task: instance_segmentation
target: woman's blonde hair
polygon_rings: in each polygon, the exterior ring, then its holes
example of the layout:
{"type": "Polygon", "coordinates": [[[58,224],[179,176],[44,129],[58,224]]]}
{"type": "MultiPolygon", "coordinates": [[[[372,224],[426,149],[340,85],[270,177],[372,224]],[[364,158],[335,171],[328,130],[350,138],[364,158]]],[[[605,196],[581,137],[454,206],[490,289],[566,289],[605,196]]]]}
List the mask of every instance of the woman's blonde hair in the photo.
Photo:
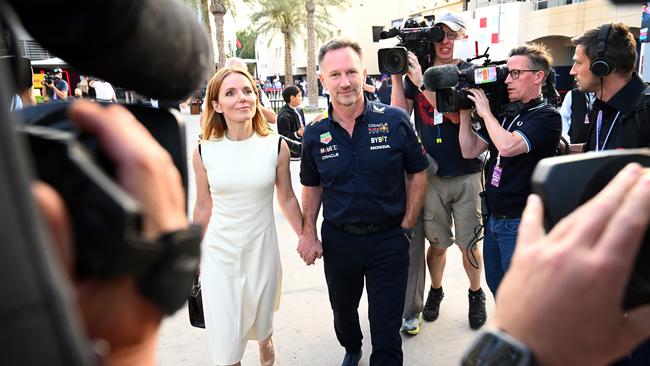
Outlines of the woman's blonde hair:
{"type": "Polygon", "coordinates": [[[222,84],[226,77],[232,74],[237,73],[247,77],[256,96],[256,102],[255,113],[252,119],[253,130],[260,136],[266,136],[271,133],[266,120],[261,112],[260,106],[258,89],[256,83],[248,72],[240,68],[234,67],[226,67],[215,73],[208,83],[206,95],[206,108],[203,112],[201,124],[203,127],[201,134],[201,140],[206,140],[211,138],[222,139],[227,129],[227,125],[223,114],[215,111],[212,105],[212,101],[218,101],[219,91],[222,84]]]}

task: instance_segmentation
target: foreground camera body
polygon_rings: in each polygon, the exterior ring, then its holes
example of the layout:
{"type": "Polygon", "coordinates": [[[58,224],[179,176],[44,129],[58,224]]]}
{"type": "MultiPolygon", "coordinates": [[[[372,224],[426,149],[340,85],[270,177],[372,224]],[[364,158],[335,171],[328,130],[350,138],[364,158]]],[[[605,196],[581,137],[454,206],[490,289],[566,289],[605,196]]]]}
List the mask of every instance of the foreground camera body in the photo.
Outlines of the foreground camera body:
{"type": "MultiPolygon", "coordinates": [[[[102,151],[95,138],[76,129],[66,116],[69,103],[59,102],[25,109],[20,112],[27,124],[16,127],[30,149],[37,178],[52,186],[61,195],[71,217],[75,248],[75,274],[82,278],[112,278],[122,276],[132,276],[136,278],[141,292],[167,313],[171,313],[181,307],[191,286],[192,276],[198,265],[201,230],[196,227],[165,234],[158,239],[146,239],[142,237],[142,218],[140,206],[116,181],[115,167],[102,151]]],[[[186,188],[187,176],[183,127],[171,112],[141,106],[125,105],[148,129],[152,135],[170,154],[181,176],[186,188]]]]}
{"type": "Polygon", "coordinates": [[[398,46],[391,48],[383,48],[378,51],[378,63],[381,74],[406,74],[409,65],[407,52],[410,51],[416,55],[422,68],[426,68],[435,57],[433,45],[434,42],[441,42],[444,38],[444,33],[441,27],[435,26],[426,26],[426,23],[421,24],[413,19],[408,19],[404,24],[403,29],[393,28],[388,31],[382,31],[379,36],[380,39],[385,39],[398,37],[399,41],[398,46]]]}
{"type": "MultiPolygon", "coordinates": [[[[540,196],[544,203],[545,225],[547,231],[568,214],[601,191],[618,172],[628,163],[635,162],[645,167],[650,167],[650,149],[631,149],[583,153],[585,154],[563,156],[544,159],[539,162],[532,176],[532,191],[540,196]]],[[[637,256],[633,272],[627,287],[623,305],[624,309],[630,309],[650,302],[650,234],[646,231],[643,243],[637,256]]]]}

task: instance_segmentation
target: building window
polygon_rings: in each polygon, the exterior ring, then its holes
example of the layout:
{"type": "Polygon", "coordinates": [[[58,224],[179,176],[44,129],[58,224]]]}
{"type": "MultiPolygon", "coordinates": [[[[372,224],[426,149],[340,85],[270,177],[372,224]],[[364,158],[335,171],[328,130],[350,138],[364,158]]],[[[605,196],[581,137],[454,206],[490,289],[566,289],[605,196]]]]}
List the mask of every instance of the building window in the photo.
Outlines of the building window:
{"type": "Polygon", "coordinates": [[[382,26],[372,26],[372,34],[373,42],[379,42],[380,38],[379,34],[383,31],[384,27],[382,26]]]}

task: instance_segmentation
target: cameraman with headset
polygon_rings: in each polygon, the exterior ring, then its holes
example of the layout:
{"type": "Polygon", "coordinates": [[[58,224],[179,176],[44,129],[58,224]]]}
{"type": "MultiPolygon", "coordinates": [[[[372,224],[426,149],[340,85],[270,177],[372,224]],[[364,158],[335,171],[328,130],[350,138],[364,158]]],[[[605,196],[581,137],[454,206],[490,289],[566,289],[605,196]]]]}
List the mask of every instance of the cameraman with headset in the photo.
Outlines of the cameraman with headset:
{"type": "Polygon", "coordinates": [[[555,155],[555,150],[559,142],[562,124],[559,112],[545,101],[541,94],[544,81],[549,73],[552,58],[544,46],[536,44],[529,44],[512,49],[507,63],[508,74],[505,80],[509,99],[515,111],[498,120],[491,112],[489,101],[482,89],[470,89],[468,96],[474,103],[476,112],[485,122],[473,131],[470,110],[461,110],[461,117],[459,139],[463,157],[474,158],[489,149],[490,156],[485,169],[486,191],[486,198],[489,215],[485,221],[484,254],[486,279],[491,292],[496,296],[499,285],[508,269],[515,246],[520,219],[526,203],[526,198],[531,192],[530,182],[533,170],[541,159],[555,155]]]}
{"type": "MultiPolygon", "coordinates": [[[[569,74],[574,76],[579,91],[595,93],[596,98],[585,122],[590,124],[587,127],[587,141],[584,147],[584,151],[600,151],[612,149],[650,147],[650,89],[634,70],[637,59],[636,43],[626,24],[621,23],[604,25],[587,31],[582,35],[573,39],[575,47],[574,63],[569,74]]],[[[620,361],[620,365],[639,365],[650,360],[650,341],[647,341],[634,351],[628,359],[620,361]]]]}
{"type": "Polygon", "coordinates": [[[430,244],[426,257],[432,284],[428,292],[426,303],[422,306],[425,270],[424,257],[424,241],[414,241],[411,253],[409,276],[409,288],[416,292],[407,292],[402,331],[414,335],[419,331],[420,311],[425,321],[433,321],[437,319],[441,302],[444,296],[442,281],[446,260],[446,251],[455,241],[462,253],[463,266],[469,279],[469,324],[472,329],[479,329],[486,322],[485,295],[481,287],[481,251],[476,244],[477,230],[480,225],[479,202],[481,161],[475,156],[467,159],[462,156],[459,140],[459,113],[442,114],[436,110],[435,92],[425,90],[423,82],[423,67],[451,64],[456,65],[461,70],[471,67],[470,63],[453,57],[455,41],[465,36],[466,24],[460,17],[447,13],[437,19],[434,25],[442,29],[444,36],[440,42],[434,42],[430,54],[435,56],[429,65],[420,65],[416,55],[409,51],[409,65],[404,84],[401,75],[391,75],[393,87],[391,95],[392,105],[405,109],[409,115],[415,110],[415,127],[426,151],[438,164],[438,171],[430,176],[423,211],[423,223],[424,233],[430,244]],[[452,216],[455,235],[452,231],[452,216]]]}
{"type": "Polygon", "coordinates": [[[650,147],[650,139],[650,91],[644,81],[634,72],[637,56],[635,38],[624,23],[605,24],[597,28],[589,30],[582,35],[573,39],[575,47],[574,62],[570,72],[575,78],[579,91],[595,93],[596,99],[586,121],[590,124],[584,151],[599,151],[610,149],[650,147]]]}

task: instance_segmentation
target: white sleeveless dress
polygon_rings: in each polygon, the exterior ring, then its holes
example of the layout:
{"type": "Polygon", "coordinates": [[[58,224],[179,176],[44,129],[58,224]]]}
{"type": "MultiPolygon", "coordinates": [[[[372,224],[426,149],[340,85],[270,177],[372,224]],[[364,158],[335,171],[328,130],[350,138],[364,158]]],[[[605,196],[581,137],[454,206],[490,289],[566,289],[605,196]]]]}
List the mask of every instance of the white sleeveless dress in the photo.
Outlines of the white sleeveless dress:
{"type": "Polygon", "coordinates": [[[264,340],[272,334],[274,313],[279,307],[281,284],[281,267],[273,208],[273,200],[278,154],[278,135],[274,134],[264,137],[255,134],[242,142],[225,139],[201,141],[202,160],[207,172],[213,207],[209,224],[202,244],[201,279],[205,320],[211,358],[215,365],[230,365],[241,361],[248,340],[264,340]]]}

